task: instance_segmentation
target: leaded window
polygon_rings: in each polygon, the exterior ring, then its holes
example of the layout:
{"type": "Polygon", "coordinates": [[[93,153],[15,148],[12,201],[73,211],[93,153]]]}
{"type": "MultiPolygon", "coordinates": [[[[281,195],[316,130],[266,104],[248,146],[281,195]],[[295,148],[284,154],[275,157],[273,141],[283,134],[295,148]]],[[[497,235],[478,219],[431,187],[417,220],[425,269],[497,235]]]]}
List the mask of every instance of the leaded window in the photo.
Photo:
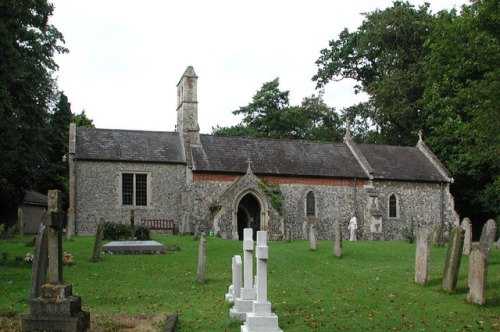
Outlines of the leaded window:
{"type": "Polygon", "coordinates": [[[310,190],[307,194],[306,199],[306,215],[309,216],[314,216],[315,214],[315,196],[313,192],[311,191],[310,190]]]}
{"type": "Polygon", "coordinates": [[[122,204],[124,205],[147,206],[148,198],[148,193],[147,174],[126,173],[122,173],[122,204]]]}
{"type": "Polygon", "coordinates": [[[397,204],[398,206],[398,201],[396,196],[395,194],[391,194],[389,197],[389,218],[397,218],[398,214],[398,209],[397,204]]]}

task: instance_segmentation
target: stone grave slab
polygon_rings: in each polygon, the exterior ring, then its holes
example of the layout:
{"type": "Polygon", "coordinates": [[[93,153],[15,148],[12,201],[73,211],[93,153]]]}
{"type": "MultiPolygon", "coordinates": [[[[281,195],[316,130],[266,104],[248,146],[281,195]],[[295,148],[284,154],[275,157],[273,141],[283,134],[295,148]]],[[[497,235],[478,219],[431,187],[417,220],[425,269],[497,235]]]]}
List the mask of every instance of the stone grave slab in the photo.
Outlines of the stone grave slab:
{"type": "Polygon", "coordinates": [[[114,241],[109,243],[102,246],[103,252],[113,254],[157,254],[165,252],[165,246],[155,241],[114,241]]]}

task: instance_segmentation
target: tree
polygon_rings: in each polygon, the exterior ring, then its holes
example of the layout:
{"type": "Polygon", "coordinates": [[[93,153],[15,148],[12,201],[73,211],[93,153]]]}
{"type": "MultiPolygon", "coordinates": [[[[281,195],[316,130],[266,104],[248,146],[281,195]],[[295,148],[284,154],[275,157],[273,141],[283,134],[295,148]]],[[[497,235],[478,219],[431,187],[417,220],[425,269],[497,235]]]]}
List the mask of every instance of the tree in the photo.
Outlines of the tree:
{"type": "Polygon", "coordinates": [[[53,59],[54,54],[66,52],[65,48],[61,45],[64,41],[61,33],[52,25],[48,24],[48,19],[52,13],[54,7],[45,0],[29,1],[5,0],[0,2],[0,152],[2,159],[0,166],[0,202],[4,209],[15,208],[22,200],[26,190],[32,187],[41,171],[46,165],[47,159],[46,155],[48,120],[48,112],[56,91],[56,83],[50,74],[58,68],[53,59]]]}
{"type": "Polygon", "coordinates": [[[424,97],[427,108],[428,143],[452,172],[457,180],[454,188],[461,212],[469,216],[484,219],[500,215],[500,117],[498,109],[500,102],[500,8],[497,0],[479,0],[469,6],[464,6],[459,16],[454,10],[441,12],[429,42],[430,51],[425,62],[426,86],[424,97]]]}
{"type": "Polygon", "coordinates": [[[91,128],[95,128],[94,123],[93,125],[93,120],[87,117],[86,113],[85,115],[85,110],[82,110],[82,112],[78,114],[74,114],[73,116],[73,120],[72,120],[76,125],[78,127],[91,128]]]}
{"type": "Polygon", "coordinates": [[[349,117],[362,119],[376,126],[379,141],[389,144],[414,145],[417,132],[425,125],[425,106],[422,102],[424,87],[424,73],[422,69],[423,61],[428,50],[425,44],[433,28],[435,19],[429,12],[429,4],[425,4],[417,9],[407,2],[395,1],[392,7],[365,14],[365,19],[355,32],[349,32],[346,28],[341,32],[338,39],[330,41],[328,48],[323,49],[317,61],[318,71],[313,80],[317,82],[317,88],[322,88],[329,82],[348,78],[356,80],[355,92],[365,91],[370,97],[370,102],[358,105],[348,111],[349,117]]]}

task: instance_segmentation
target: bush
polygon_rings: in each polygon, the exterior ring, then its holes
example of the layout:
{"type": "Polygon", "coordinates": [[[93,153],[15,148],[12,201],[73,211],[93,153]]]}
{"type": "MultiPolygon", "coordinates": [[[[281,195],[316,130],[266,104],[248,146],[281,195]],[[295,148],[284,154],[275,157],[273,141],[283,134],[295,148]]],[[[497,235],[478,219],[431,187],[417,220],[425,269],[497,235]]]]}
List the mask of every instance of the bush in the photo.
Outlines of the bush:
{"type": "Polygon", "coordinates": [[[104,240],[118,240],[122,239],[127,238],[130,236],[130,226],[125,224],[109,222],[105,222],[104,227],[103,236],[104,240]]]}
{"type": "Polygon", "coordinates": [[[150,232],[149,228],[147,226],[143,225],[140,225],[136,227],[134,235],[137,240],[149,240],[151,239],[150,232]]]}
{"type": "Polygon", "coordinates": [[[410,243],[414,243],[416,238],[415,231],[414,221],[412,220],[409,227],[406,227],[401,230],[401,234],[406,241],[410,243]]]}

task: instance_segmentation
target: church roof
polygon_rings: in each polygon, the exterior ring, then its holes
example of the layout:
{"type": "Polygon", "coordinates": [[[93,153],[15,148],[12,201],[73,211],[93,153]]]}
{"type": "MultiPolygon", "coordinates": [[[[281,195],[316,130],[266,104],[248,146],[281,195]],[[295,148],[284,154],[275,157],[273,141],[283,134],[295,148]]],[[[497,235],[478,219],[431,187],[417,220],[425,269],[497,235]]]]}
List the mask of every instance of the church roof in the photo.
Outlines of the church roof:
{"type": "Polygon", "coordinates": [[[99,129],[91,128],[77,128],[76,135],[76,159],[112,161],[149,162],[174,163],[185,163],[185,160],[181,143],[179,133],[175,132],[142,131],[132,130],[99,129]]]}
{"type": "Polygon", "coordinates": [[[363,144],[358,144],[359,149],[373,169],[373,173],[374,179],[435,182],[446,181],[429,159],[416,147],[393,146],[387,145],[363,144]]]}
{"type": "Polygon", "coordinates": [[[191,147],[193,159],[193,171],[224,172],[244,173],[248,168],[247,160],[251,161],[252,172],[256,174],[302,176],[336,177],[345,178],[366,178],[366,175],[346,145],[342,143],[319,142],[299,140],[259,139],[236,137],[221,137],[206,135],[200,135],[201,145],[191,147]]]}

